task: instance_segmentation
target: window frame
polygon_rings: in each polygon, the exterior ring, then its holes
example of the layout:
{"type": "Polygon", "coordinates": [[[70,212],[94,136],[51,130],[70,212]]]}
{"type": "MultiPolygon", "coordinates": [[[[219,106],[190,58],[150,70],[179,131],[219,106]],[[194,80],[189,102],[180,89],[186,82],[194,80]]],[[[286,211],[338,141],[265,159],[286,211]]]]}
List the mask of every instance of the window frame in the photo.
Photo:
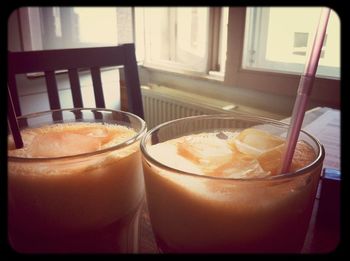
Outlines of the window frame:
{"type": "MultiPolygon", "coordinates": [[[[159,61],[152,60],[150,52],[150,42],[146,35],[147,33],[147,20],[145,17],[144,10],[140,9],[139,10],[137,15],[143,17],[137,19],[143,20],[146,25],[142,28],[139,26],[135,28],[136,34],[136,42],[143,46],[142,51],[138,51],[139,47],[137,46],[137,51],[139,59],[142,60],[142,66],[146,68],[157,70],[170,72],[209,79],[214,79],[220,81],[224,81],[224,73],[218,65],[220,62],[220,53],[221,47],[220,42],[222,34],[221,26],[222,22],[221,21],[222,17],[221,10],[222,7],[209,7],[208,20],[208,55],[206,67],[204,72],[197,71],[182,65],[181,63],[169,60],[159,61]],[[138,38],[140,35],[143,37],[138,38]]],[[[135,25],[140,24],[140,21],[134,21],[135,25]]],[[[174,20],[174,13],[170,18],[170,19],[174,20]]],[[[175,42],[174,38],[171,42],[175,42]]],[[[225,67],[225,65],[220,67],[225,67]]]]}

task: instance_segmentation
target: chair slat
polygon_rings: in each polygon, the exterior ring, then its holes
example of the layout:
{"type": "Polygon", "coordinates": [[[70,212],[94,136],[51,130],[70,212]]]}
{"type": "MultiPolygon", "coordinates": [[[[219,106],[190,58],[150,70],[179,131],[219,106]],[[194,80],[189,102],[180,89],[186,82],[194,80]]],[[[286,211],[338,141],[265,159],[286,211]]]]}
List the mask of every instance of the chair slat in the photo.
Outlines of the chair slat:
{"type": "Polygon", "coordinates": [[[54,71],[45,71],[45,76],[47,88],[48,96],[51,110],[52,109],[60,109],[60,104],[58,91],[56,79],[54,71]]]}
{"type": "MultiPolygon", "coordinates": [[[[59,99],[59,95],[57,85],[55,74],[55,72],[53,71],[45,71],[45,76],[47,88],[48,95],[50,107],[51,110],[58,109],[60,109],[61,108],[59,99]]],[[[55,112],[51,115],[53,116],[53,120],[58,121],[63,119],[62,114],[62,112],[55,112]]]]}
{"type": "Polygon", "coordinates": [[[83,102],[82,98],[81,89],[78,72],[77,68],[73,68],[68,70],[69,78],[71,86],[71,90],[74,107],[77,108],[83,107],[83,102]]]}
{"type": "Polygon", "coordinates": [[[99,67],[92,67],[91,69],[91,73],[94,90],[95,99],[96,107],[99,108],[105,108],[105,104],[102,86],[102,83],[100,69],[99,67]]]}

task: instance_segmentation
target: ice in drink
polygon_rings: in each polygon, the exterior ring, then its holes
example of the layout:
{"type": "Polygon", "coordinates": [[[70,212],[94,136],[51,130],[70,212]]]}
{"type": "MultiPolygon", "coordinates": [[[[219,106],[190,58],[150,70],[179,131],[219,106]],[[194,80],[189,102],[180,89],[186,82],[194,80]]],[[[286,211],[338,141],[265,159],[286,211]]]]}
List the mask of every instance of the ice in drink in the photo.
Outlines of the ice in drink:
{"type": "Polygon", "coordinates": [[[94,153],[122,143],[136,136],[135,130],[121,125],[96,123],[75,122],[48,125],[36,128],[25,129],[21,132],[24,142],[24,147],[16,150],[10,138],[8,156],[23,158],[19,160],[9,160],[8,169],[8,198],[9,202],[8,215],[9,241],[14,250],[21,252],[54,252],[103,253],[133,251],[129,246],[135,243],[129,240],[138,240],[130,233],[137,233],[135,220],[144,196],[144,186],[140,159],[139,140],[117,149],[108,150],[103,153],[94,153]]]}
{"type": "MultiPolygon", "coordinates": [[[[151,221],[158,245],[162,252],[231,252],[248,253],[277,252],[301,252],[312,209],[321,166],[311,169],[302,175],[288,174],[281,178],[279,171],[285,139],[263,130],[252,128],[242,130],[205,132],[177,137],[152,145],[145,146],[143,161],[147,199],[151,221]]],[[[304,141],[298,141],[290,172],[295,172],[309,165],[317,158],[314,148],[304,141]]]]}

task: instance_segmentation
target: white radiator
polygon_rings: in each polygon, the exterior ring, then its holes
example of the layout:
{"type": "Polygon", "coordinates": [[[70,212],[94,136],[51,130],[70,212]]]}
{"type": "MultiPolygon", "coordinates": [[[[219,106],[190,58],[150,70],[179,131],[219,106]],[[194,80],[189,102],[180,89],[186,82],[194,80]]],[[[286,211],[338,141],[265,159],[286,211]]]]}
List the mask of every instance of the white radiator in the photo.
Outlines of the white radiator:
{"type": "Polygon", "coordinates": [[[239,105],[221,100],[210,98],[187,92],[176,90],[175,89],[156,85],[152,86],[142,86],[142,95],[145,118],[146,123],[149,130],[159,124],[171,120],[188,116],[207,114],[217,114],[228,113],[236,111],[237,112],[257,115],[278,120],[285,118],[285,116],[268,111],[242,105],[239,105]]]}
{"type": "Polygon", "coordinates": [[[148,129],[150,129],[159,124],[167,121],[188,116],[207,114],[231,113],[237,106],[231,103],[198,95],[163,87],[152,87],[142,86],[142,95],[145,118],[148,129]]]}

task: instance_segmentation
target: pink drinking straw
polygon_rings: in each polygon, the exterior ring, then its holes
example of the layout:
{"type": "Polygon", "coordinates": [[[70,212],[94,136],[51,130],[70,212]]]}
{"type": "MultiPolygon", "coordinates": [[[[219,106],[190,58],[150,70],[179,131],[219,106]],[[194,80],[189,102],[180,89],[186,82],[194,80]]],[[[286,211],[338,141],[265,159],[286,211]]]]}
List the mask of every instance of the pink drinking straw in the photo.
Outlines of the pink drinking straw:
{"type": "Polygon", "coordinates": [[[331,9],[327,8],[323,8],[321,13],[319,22],[316,34],[314,40],[311,52],[309,57],[305,68],[304,75],[301,76],[298,88],[296,100],[293,109],[290,126],[288,132],[286,141],[285,150],[283,157],[281,172],[282,173],[288,172],[289,168],[291,164],[299,134],[304,117],[307,104],[313,85],[318,64],[323,43],[325,36],[328,21],[331,9]]]}
{"type": "Polygon", "coordinates": [[[15,144],[15,147],[18,149],[23,147],[23,142],[18,125],[18,124],[15,113],[12,99],[9,88],[8,90],[8,119],[10,127],[15,144]]]}

